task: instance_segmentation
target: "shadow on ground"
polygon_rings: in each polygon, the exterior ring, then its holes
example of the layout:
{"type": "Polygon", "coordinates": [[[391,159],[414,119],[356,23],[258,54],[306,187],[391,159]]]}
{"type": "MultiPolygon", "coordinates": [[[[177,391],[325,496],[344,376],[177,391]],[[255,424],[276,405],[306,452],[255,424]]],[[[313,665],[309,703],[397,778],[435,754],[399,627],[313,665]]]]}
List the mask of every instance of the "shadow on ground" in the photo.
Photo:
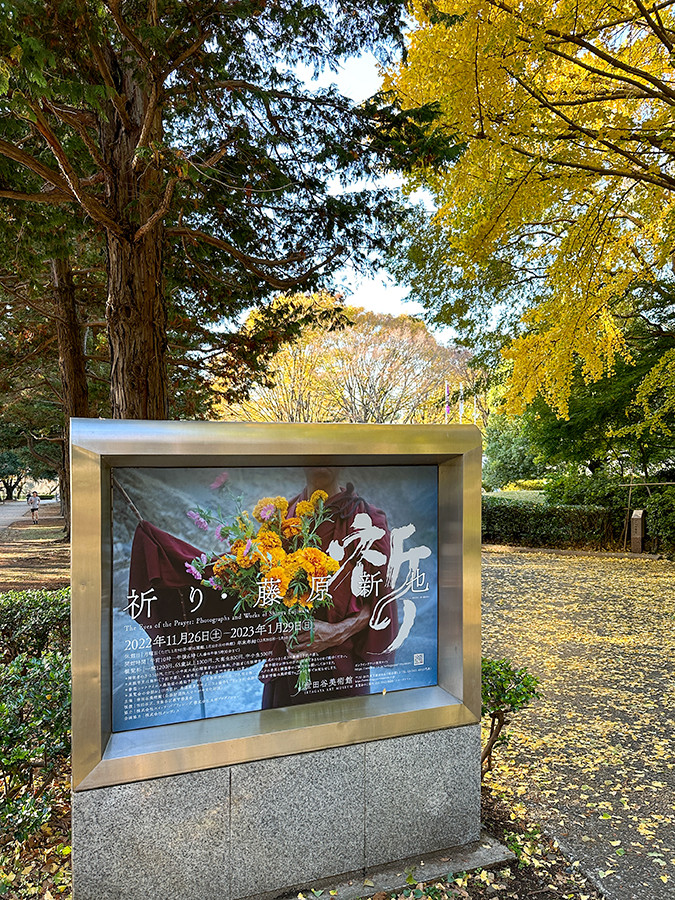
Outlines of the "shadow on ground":
{"type": "Polygon", "coordinates": [[[0,592],[38,588],[56,589],[68,586],[70,582],[70,548],[63,531],[64,519],[59,515],[58,506],[41,507],[39,525],[33,525],[29,516],[24,515],[8,527],[0,528],[0,592]]]}

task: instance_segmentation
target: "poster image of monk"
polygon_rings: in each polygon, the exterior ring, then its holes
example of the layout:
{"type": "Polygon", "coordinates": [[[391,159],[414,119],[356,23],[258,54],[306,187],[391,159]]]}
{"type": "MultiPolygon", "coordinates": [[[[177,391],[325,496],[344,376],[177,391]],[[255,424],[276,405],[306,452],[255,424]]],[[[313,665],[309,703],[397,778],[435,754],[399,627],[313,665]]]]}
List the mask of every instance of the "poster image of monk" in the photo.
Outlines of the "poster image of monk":
{"type": "Polygon", "coordinates": [[[437,684],[438,549],[437,542],[438,469],[434,466],[317,467],[121,468],[113,469],[113,644],[112,649],[113,731],[117,731],[437,684]]]}

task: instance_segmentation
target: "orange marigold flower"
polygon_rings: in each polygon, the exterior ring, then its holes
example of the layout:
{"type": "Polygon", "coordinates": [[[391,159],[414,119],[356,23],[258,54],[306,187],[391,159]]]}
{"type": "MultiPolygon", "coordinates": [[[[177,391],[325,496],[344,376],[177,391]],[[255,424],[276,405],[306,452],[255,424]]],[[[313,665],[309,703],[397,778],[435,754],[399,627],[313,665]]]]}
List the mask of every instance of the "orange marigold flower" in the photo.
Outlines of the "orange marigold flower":
{"type": "Polygon", "coordinates": [[[285,538],[289,538],[297,535],[301,533],[301,519],[298,517],[292,517],[282,520],[281,527],[282,533],[285,538]]]}
{"type": "Polygon", "coordinates": [[[261,554],[260,557],[263,572],[268,574],[270,569],[279,566],[283,566],[287,555],[283,549],[279,547],[273,547],[261,554]]]}
{"type": "Polygon", "coordinates": [[[282,514],[282,516],[285,516],[289,508],[289,504],[286,498],[281,496],[277,496],[273,501],[275,506],[282,514]]]}
{"type": "Polygon", "coordinates": [[[324,502],[328,499],[328,495],[325,491],[321,490],[317,490],[312,493],[310,498],[310,502],[315,506],[319,500],[323,500],[324,502]]]}
{"type": "Polygon", "coordinates": [[[326,574],[333,574],[338,571],[340,567],[340,563],[338,561],[327,555],[325,563],[326,574]]]}
{"type": "Polygon", "coordinates": [[[230,567],[230,561],[222,558],[219,558],[215,563],[213,567],[214,576],[219,577],[227,573],[230,567]]]}
{"type": "Polygon", "coordinates": [[[339,564],[325,553],[317,548],[309,547],[297,552],[303,553],[303,566],[309,573],[318,577],[324,577],[329,574],[333,574],[339,568],[339,564]]]}
{"type": "Polygon", "coordinates": [[[279,582],[278,589],[283,598],[288,590],[290,579],[285,569],[280,565],[276,565],[268,570],[266,573],[267,578],[276,580],[279,582]]]}
{"type": "Polygon", "coordinates": [[[268,529],[261,528],[256,539],[256,545],[266,549],[279,548],[282,544],[281,539],[277,533],[268,529]]]}
{"type": "Polygon", "coordinates": [[[308,516],[314,514],[314,505],[309,501],[302,500],[297,503],[295,512],[297,516],[308,516]]]}

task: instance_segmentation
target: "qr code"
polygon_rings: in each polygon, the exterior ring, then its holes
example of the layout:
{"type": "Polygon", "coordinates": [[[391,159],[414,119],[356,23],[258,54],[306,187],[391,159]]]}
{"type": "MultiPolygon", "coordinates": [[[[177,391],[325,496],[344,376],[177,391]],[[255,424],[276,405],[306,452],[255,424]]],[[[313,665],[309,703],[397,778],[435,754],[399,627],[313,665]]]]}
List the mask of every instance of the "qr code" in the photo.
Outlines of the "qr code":
{"type": "Polygon", "coordinates": [[[414,661],[414,666],[419,666],[424,665],[424,654],[422,653],[415,653],[414,656],[413,663],[414,661]]]}

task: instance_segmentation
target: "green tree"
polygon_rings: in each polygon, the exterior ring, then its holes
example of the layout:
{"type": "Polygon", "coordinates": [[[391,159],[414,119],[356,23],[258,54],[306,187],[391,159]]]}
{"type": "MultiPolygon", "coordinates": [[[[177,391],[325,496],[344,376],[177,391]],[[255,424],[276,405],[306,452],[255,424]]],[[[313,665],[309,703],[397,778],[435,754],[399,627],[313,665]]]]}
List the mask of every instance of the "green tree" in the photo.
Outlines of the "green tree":
{"type": "MultiPolygon", "coordinates": [[[[636,472],[646,480],[660,466],[669,462],[675,455],[675,439],[660,429],[652,431],[642,429],[643,415],[637,399],[637,393],[644,378],[658,358],[658,350],[649,345],[643,352],[634,356],[631,365],[618,359],[614,373],[595,382],[587,383],[577,367],[570,392],[568,419],[560,418],[539,396],[529,405],[523,417],[530,441],[538,456],[552,465],[569,464],[586,467],[592,473],[602,470],[607,474],[616,473],[626,477],[631,472],[636,472]]],[[[675,426],[675,416],[663,420],[663,425],[675,426]]]]}
{"type": "Polygon", "coordinates": [[[523,417],[510,418],[497,413],[491,413],[485,431],[484,453],[486,457],[483,469],[483,482],[488,489],[493,490],[502,488],[507,484],[518,480],[540,478],[547,473],[548,465],[539,457],[539,452],[532,442],[527,419],[523,417]]]}
{"type": "MultiPolygon", "coordinates": [[[[123,5],[117,0],[17,0],[5,9],[0,28],[0,199],[67,210],[66,215],[81,217],[104,244],[107,273],[105,315],[110,357],[111,411],[114,417],[165,418],[169,410],[167,356],[172,324],[191,323],[187,362],[199,367],[201,355],[222,355],[213,324],[235,320],[242,310],[277,291],[318,283],[351,256],[356,265],[372,264],[387,242],[386,232],[397,214],[388,191],[344,188],[379,172],[384,158],[409,153],[404,142],[380,138],[387,112],[370,105],[356,107],[335,89],[311,90],[293,73],[298,62],[319,69],[368,48],[394,45],[400,38],[403,4],[377,0],[366,7],[351,0],[305,4],[299,1],[219,0],[190,3],[156,0],[123,5]]],[[[389,115],[401,135],[401,113],[389,115]]]]}
{"type": "Polygon", "coordinates": [[[39,478],[54,478],[57,468],[52,458],[46,455],[49,451],[49,444],[44,441],[33,441],[33,449],[29,447],[23,435],[21,427],[4,423],[0,419],[0,484],[4,489],[4,499],[12,500],[17,498],[28,477],[39,478]]]}
{"type": "Polygon", "coordinates": [[[24,462],[17,453],[11,450],[0,451],[0,483],[4,489],[4,499],[12,501],[17,497],[23,486],[28,475],[28,470],[24,462]]]}

